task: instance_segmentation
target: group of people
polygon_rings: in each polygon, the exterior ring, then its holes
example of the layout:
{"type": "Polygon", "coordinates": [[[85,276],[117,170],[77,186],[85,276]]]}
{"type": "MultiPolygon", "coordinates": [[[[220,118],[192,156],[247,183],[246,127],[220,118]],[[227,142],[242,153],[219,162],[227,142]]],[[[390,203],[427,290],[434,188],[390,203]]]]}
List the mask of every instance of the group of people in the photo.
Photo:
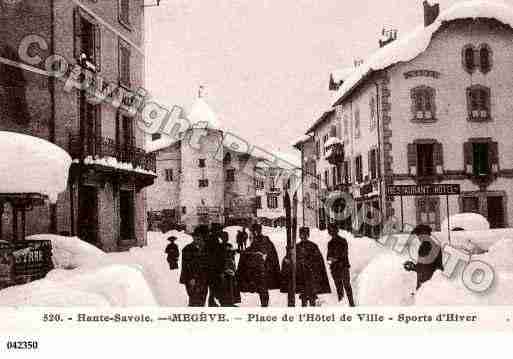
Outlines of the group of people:
{"type": "MultiPolygon", "coordinates": [[[[241,301],[240,293],[258,293],[262,308],[269,306],[269,290],[277,290],[288,293],[291,275],[291,264],[286,256],[281,267],[275,246],[268,236],[262,235],[262,226],[255,222],[250,228],[250,235],[243,229],[238,231],[236,239],[238,248],[234,249],[228,241],[228,233],[219,225],[196,227],[192,233],[193,241],[183,248],[180,281],[185,287],[189,298],[189,306],[204,306],[208,299],[208,306],[234,306],[241,301]],[[236,252],[241,253],[237,267],[235,260],[236,252]],[[246,246],[249,237],[250,245],[246,246]]],[[[325,262],[317,245],[309,240],[310,232],[309,227],[302,227],[299,231],[300,240],[296,248],[296,293],[300,295],[302,306],[315,306],[319,294],[331,293],[325,262]]],[[[343,299],[345,291],[350,306],[354,306],[349,271],[348,245],[346,239],[338,235],[337,227],[330,224],[329,231],[331,238],[328,244],[328,253],[327,258],[335,284],[339,300],[343,299]]],[[[175,243],[176,237],[170,237],[166,252],[170,270],[178,269],[179,250],[175,243]]]]}
{"type": "MultiPolygon", "coordinates": [[[[228,233],[222,230],[222,226],[218,225],[196,227],[192,234],[193,241],[183,248],[180,281],[185,287],[189,298],[189,306],[204,306],[207,301],[209,306],[234,306],[242,301],[240,293],[258,293],[262,308],[269,306],[269,291],[278,289],[283,293],[288,293],[291,284],[292,264],[287,256],[283,259],[281,268],[275,246],[269,238],[262,234],[262,226],[255,222],[250,228],[250,236],[244,228],[237,233],[237,250],[229,242],[228,233]],[[241,254],[236,266],[235,256],[237,252],[241,254]],[[246,245],[249,236],[251,245],[246,245]]],[[[331,293],[328,275],[323,257],[317,245],[310,240],[310,229],[302,226],[299,230],[300,241],[296,244],[296,294],[299,294],[302,306],[316,306],[318,295],[331,293]]],[[[355,306],[351,285],[350,268],[347,240],[339,235],[337,226],[329,223],[328,228],[329,239],[326,258],[335,286],[339,302],[346,294],[349,306],[355,306]]],[[[405,269],[417,272],[417,289],[426,281],[430,279],[436,270],[443,270],[441,249],[431,236],[430,227],[420,225],[411,233],[418,236],[421,242],[417,263],[405,262],[405,269]]],[[[166,249],[170,270],[178,269],[179,250],[175,243],[176,237],[169,237],[170,243],[166,249]]]]}

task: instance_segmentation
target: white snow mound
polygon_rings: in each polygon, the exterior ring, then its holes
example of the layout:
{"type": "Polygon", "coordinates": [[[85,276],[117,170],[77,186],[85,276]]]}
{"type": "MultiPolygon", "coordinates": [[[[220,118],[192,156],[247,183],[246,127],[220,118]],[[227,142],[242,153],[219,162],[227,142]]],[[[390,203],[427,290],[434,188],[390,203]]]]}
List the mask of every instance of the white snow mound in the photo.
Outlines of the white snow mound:
{"type": "MultiPolygon", "coordinates": [[[[475,231],[486,230],[490,229],[490,225],[488,221],[485,217],[480,214],[476,213],[459,213],[450,216],[449,220],[450,231],[458,227],[468,231],[475,231]]],[[[445,218],[441,225],[442,232],[446,232],[448,227],[447,218],[445,218]]]]}

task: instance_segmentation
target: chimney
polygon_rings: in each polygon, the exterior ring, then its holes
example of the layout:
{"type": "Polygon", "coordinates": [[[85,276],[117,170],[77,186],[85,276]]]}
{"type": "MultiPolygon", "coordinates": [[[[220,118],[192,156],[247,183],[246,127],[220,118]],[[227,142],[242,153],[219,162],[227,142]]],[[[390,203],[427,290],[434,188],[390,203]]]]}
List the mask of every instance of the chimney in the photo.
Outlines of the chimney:
{"type": "Polygon", "coordinates": [[[432,5],[431,6],[427,0],[424,0],[423,4],[424,12],[424,23],[425,27],[429,26],[434,23],[434,22],[437,18],[439,15],[440,11],[440,7],[438,3],[432,5]]]}
{"type": "Polygon", "coordinates": [[[380,48],[381,48],[387,45],[397,39],[397,35],[398,31],[396,29],[392,29],[386,30],[388,29],[383,28],[382,33],[382,37],[379,41],[379,44],[380,48]]]}

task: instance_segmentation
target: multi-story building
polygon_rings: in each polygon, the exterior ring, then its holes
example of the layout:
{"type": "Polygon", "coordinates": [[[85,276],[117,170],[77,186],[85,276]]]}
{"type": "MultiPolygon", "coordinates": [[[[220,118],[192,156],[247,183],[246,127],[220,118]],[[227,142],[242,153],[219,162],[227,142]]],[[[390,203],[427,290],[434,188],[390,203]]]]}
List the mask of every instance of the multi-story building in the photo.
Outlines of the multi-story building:
{"type": "MultiPolygon", "coordinates": [[[[380,41],[381,48],[367,60],[337,82],[332,79],[330,87],[334,90],[333,106],[307,131],[307,136],[295,145],[303,151],[303,173],[308,173],[329,192],[339,188],[352,197],[352,221],[357,229],[363,217],[355,214],[361,209],[376,208],[387,216],[403,217],[404,223],[413,225],[423,223],[438,231],[446,213],[475,212],[487,217],[493,229],[513,224],[513,149],[510,139],[513,134],[510,115],[513,105],[511,98],[513,62],[510,55],[513,50],[513,9],[505,5],[474,2],[459,3],[440,14],[438,5],[432,6],[424,1],[424,24],[408,35],[396,40],[394,32],[389,41],[380,41]],[[461,194],[452,196],[409,196],[401,198],[386,196],[386,188],[390,185],[449,184],[460,184],[461,194]]],[[[326,220],[323,203],[325,191],[318,197],[317,218],[308,217],[311,225],[322,225],[326,220]]]]}
{"type": "MultiPolygon", "coordinates": [[[[271,165],[268,163],[261,163],[257,164],[257,171],[255,180],[256,192],[257,217],[262,224],[269,226],[285,226],[285,220],[284,195],[288,190],[291,202],[293,199],[293,192],[298,192],[298,202],[302,199],[300,187],[299,189],[300,179],[298,174],[300,171],[300,162],[291,155],[279,152],[274,152],[280,162],[271,165]]],[[[298,223],[302,224],[302,209],[298,209],[298,223]]]]}
{"type": "Polygon", "coordinates": [[[243,152],[238,152],[223,145],[224,132],[218,121],[217,115],[211,109],[204,99],[200,97],[195,101],[186,117],[194,124],[207,124],[203,127],[191,126],[180,140],[175,141],[156,135],[154,141],[161,141],[150,146],[156,152],[158,177],[154,185],[148,188],[148,211],[153,225],[164,229],[184,225],[189,232],[198,224],[249,224],[256,216],[255,170],[259,159],[243,152]]]}
{"type": "MultiPolygon", "coordinates": [[[[93,1],[89,0],[46,0],[42,1],[0,1],[0,57],[0,129],[28,134],[49,140],[69,152],[74,160],[69,177],[69,186],[54,205],[49,204],[33,209],[27,218],[27,234],[42,233],[65,233],[77,236],[107,251],[119,250],[132,246],[146,244],[146,224],[145,189],[155,178],[155,157],[143,152],[145,135],[137,129],[136,122],[140,117],[119,104],[103,102],[86,90],[88,84],[102,90],[102,84],[111,86],[112,95],[125,104],[130,102],[131,93],[144,86],[144,0],[93,1]]],[[[6,204],[2,218],[4,235],[8,237],[13,219],[13,210],[6,204]]]]}

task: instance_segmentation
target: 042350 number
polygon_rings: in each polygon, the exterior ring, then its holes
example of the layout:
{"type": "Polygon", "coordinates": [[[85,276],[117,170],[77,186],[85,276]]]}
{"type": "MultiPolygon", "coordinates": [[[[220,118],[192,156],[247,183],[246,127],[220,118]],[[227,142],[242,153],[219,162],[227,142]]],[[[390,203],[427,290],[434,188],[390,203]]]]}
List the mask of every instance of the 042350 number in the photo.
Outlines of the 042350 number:
{"type": "Polygon", "coordinates": [[[7,342],[6,346],[8,350],[34,350],[38,349],[38,342],[36,341],[7,341],[7,342]]]}

